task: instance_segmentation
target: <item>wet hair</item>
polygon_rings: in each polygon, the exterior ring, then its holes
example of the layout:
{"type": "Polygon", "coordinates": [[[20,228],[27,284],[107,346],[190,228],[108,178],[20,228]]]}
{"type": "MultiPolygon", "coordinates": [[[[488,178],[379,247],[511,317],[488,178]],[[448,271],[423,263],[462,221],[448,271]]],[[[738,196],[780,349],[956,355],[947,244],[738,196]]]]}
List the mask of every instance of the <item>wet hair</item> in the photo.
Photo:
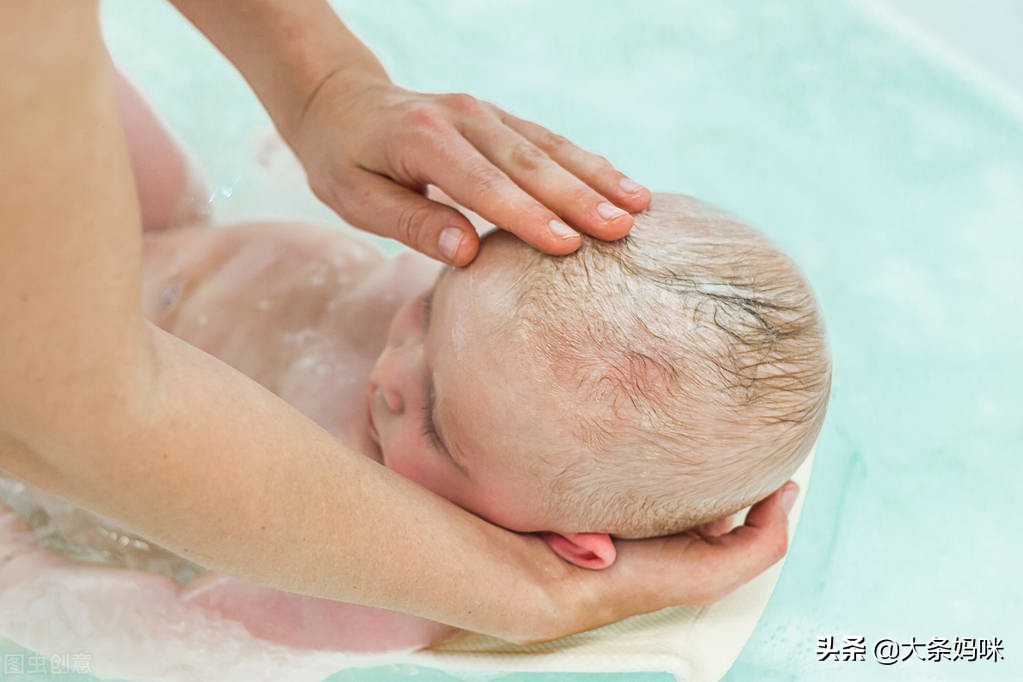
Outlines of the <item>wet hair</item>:
{"type": "Polygon", "coordinates": [[[606,532],[621,537],[648,537],[678,532],[735,512],[768,495],[790,477],[809,452],[823,423],[830,386],[830,365],[821,315],[811,290],[793,263],[764,237],[723,212],[684,195],[657,193],[628,236],[612,243],[587,238],[583,247],[570,257],[549,257],[524,247],[523,265],[513,286],[517,305],[513,319],[535,362],[554,379],[567,405],[575,405],[574,451],[561,453],[545,494],[548,513],[574,532],[606,532]]]}

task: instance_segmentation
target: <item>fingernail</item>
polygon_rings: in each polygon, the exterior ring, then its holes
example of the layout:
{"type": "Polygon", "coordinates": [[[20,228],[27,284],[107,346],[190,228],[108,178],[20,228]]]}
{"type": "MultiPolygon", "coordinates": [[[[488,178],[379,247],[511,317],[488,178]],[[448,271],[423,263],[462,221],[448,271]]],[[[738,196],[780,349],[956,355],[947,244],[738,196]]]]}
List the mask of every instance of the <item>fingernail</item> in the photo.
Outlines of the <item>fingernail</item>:
{"type": "Polygon", "coordinates": [[[622,178],[619,182],[620,188],[629,194],[641,192],[644,188],[642,185],[629,178],[622,178]]]}
{"type": "Polygon", "coordinates": [[[627,212],[620,208],[608,202],[604,202],[597,206],[597,211],[600,216],[605,219],[608,220],[622,216],[627,214],[627,212]]]}
{"type": "Polygon", "coordinates": [[[577,232],[562,222],[555,220],[551,220],[548,225],[550,230],[556,236],[562,239],[571,239],[578,236],[578,232],[577,232]]]}
{"type": "Polygon", "coordinates": [[[453,262],[463,238],[462,231],[456,227],[446,227],[441,231],[438,241],[438,247],[445,259],[453,262]]]}
{"type": "Polygon", "coordinates": [[[782,493],[781,504],[786,514],[789,514],[799,494],[799,488],[797,484],[790,482],[786,486],[782,493]]]}

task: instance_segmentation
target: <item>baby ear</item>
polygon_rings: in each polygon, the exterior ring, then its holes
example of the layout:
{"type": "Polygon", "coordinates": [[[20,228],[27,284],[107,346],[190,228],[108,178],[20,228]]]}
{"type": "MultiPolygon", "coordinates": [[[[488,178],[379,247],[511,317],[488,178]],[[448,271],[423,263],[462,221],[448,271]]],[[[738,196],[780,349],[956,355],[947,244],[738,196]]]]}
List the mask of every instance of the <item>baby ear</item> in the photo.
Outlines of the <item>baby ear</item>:
{"type": "Polygon", "coordinates": [[[594,570],[607,568],[613,564],[616,558],[616,550],[612,540],[608,534],[594,533],[561,534],[550,532],[541,532],[540,537],[546,541],[553,551],[565,560],[577,566],[594,570]]]}

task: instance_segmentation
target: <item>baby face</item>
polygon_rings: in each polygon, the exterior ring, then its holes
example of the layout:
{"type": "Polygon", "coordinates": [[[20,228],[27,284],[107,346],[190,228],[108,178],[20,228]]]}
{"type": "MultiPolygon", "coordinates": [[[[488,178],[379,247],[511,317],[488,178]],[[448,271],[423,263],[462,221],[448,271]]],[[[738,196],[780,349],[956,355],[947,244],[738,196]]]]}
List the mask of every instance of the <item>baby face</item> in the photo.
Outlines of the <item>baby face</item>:
{"type": "Polygon", "coordinates": [[[468,269],[445,268],[432,289],[400,308],[392,322],[386,343],[367,386],[370,433],[379,445],[383,464],[464,508],[508,529],[524,532],[560,530],[542,507],[543,490],[556,469],[549,463],[555,453],[572,452],[568,432],[570,412],[554,397],[557,393],[529,357],[525,342],[514,333],[504,332],[501,324],[510,312],[510,276],[514,273],[515,259],[506,235],[492,234],[477,260],[468,269]]]}

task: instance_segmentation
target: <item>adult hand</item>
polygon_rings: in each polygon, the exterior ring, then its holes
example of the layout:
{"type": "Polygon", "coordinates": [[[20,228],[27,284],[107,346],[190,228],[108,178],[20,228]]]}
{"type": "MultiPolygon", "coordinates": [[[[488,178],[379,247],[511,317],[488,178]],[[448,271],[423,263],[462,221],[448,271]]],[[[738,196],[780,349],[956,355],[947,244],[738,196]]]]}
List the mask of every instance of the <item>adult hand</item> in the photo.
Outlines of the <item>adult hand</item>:
{"type": "Polygon", "coordinates": [[[616,540],[617,560],[610,568],[596,571],[575,570],[566,579],[567,596],[559,593],[573,608],[558,611],[558,621],[552,625],[553,630],[525,637],[522,641],[540,641],[596,627],[634,615],[677,605],[708,604],[717,601],[757,576],[784,556],[788,545],[788,513],[798,494],[798,485],[791,481],[752,507],[744,524],[724,533],[723,522],[716,522],[710,526],[668,537],[640,540],[616,540]],[[574,614],[574,622],[568,622],[565,612],[574,614]]]}
{"type": "Polygon", "coordinates": [[[556,255],[571,253],[581,245],[580,231],[607,240],[622,238],[634,224],[629,211],[638,212],[650,204],[650,192],[614,168],[606,159],[582,149],[537,124],[522,119],[466,94],[423,94],[401,89],[382,76],[339,70],[328,76],[307,102],[293,145],[307,172],[314,194],[350,223],[386,237],[394,238],[429,256],[453,265],[464,266],[474,259],[480,242],[470,222],[454,208],[426,199],[427,185],[438,186],[457,202],[544,252],[556,255]]]}

